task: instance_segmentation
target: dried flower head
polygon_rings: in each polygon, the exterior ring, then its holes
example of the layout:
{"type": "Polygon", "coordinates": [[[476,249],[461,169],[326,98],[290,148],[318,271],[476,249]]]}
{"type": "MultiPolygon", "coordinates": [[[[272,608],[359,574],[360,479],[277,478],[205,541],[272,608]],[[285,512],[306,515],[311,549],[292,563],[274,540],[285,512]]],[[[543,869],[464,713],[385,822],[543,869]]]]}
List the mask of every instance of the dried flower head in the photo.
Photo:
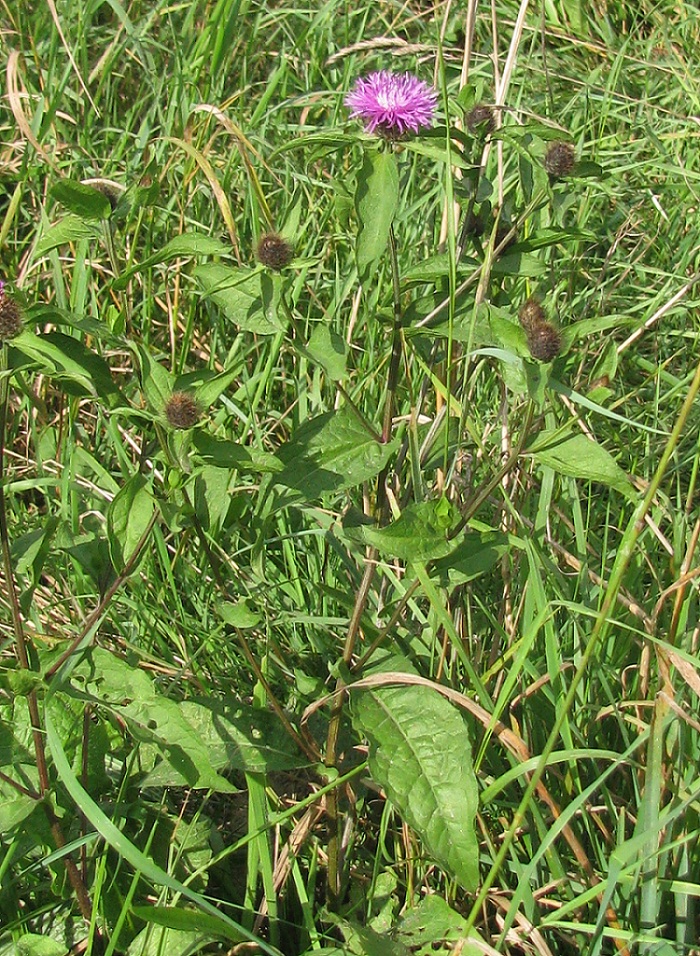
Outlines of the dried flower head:
{"type": "Polygon", "coordinates": [[[518,314],[521,326],[528,333],[546,321],[546,314],[540,302],[535,297],[529,297],[521,307],[518,314]]]}
{"type": "Polygon", "coordinates": [[[186,430],[192,428],[198,421],[200,414],[200,410],[192,394],[188,392],[179,391],[172,394],[165,406],[165,416],[169,424],[174,428],[186,430]]]}
{"type": "Polygon", "coordinates": [[[536,359],[546,363],[554,360],[560,352],[562,347],[561,333],[549,322],[543,322],[536,325],[527,332],[527,342],[530,353],[536,359]]]}
{"type": "Polygon", "coordinates": [[[256,253],[256,257],[261,264],[275,271],[280,271],[290,263],[293,257],[293,250],[290,244],[278,234],[274,233],[267,233],[262,235],[257,246],[256,253]]]}
{"type": "Polygon", "coordinates": [[[468,113],[466,119],[468,130],[475,135],[486,136],[495,130],[495,118],[493,110],[488,106],[484,104],[477,104],[468,113]]]}
{"type": "Polygon", "coordinates": [[[544,168],[552,179],[560,179],[570,175],[573,170],[575,163],[575,154],[573,146],[569,143],[564,141],[554,141],[549,144],[546,151],[544,159],[544,168]]]}
{"type": "Polygon", "coordinates": [[[22,310],[16,301],[5,292],[5,286],[4,282],[0,281],[0,343],[13,339],[21,332],[23,325],[23,321],[22,310]]]}
{"type": "Polygon", "coordinates": [[[420,128],[431,126],[438,93],[427,84],[410,73],[396,74],[389,71],[378,71],[357,80],[353,89],[345,98],[345,104],[351,111],[351,118],[362,118],[368,133],[377,132],[388,138],[397,139],[409,132],[418,133],[420,128]]]}

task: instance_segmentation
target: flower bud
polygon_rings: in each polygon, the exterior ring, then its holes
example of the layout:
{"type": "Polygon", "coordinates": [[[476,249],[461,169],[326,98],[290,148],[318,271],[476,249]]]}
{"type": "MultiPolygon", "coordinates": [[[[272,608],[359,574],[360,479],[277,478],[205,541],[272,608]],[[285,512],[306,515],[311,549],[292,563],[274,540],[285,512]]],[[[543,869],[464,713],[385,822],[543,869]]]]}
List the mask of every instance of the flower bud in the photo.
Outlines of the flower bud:
{"type": "Polygon", "coordinates": [[[185,430],[192,428],[197,422],[200,416],[200,410],[192,394],[188,392],[180,391],[173,393],[166,404],[164,410],[167,421],[174,428],[185,430]]]}
{"type": "Polygon", "coordinates": [[[293,250],[290,244],[278,234],[274,233],[266,233],[261,238],[257,246],[256,253],[256,257],[261,264],[274,271],[280,271],[290,263],[293,257],[293,250]]]}
{"type": "Polygon", "coordinates": [[[561,351],[562,343],[559,331],[549,322],[543,322],[534,326],[527,334],[527,344],[533,358],[546,363],[553,361],[561,351]]]}
{"type": "Polygon", "coordinates": [[[540,302],[535,297],[529,297],[521,307],[518,314],[521,326],[528,334],[538,326],[546,322],[546,314],[540,302]]]}
{"type": "Polygon", "coordinates": [[[14,338],[21,332],[23,325],[23,321],[22,310],[16,301],[5,292],[5,286],[4,282],[0,281],[0,343],[8,341],[14,338]]]}
{"type": "Polygon", "coordinates": [[[549,144],[546,151],[544,159],[544,166],[546,171],[553,180],[560,179],[570,175],[574,168],[575,162],[575,154],[573,146],[569,143],[564,141],[554,141],[549,144]]]}

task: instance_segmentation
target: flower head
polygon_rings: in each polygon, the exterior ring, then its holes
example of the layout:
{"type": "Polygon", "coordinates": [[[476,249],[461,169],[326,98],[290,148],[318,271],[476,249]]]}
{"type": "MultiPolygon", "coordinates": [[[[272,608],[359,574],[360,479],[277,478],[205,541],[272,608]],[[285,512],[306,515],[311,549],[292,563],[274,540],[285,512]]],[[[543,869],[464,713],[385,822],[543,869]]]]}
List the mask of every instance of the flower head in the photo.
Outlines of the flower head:
{"type": "Polygon", "coordinates": [[[345,98],[345,104],[351,111],[351,118],[362,118],[368,132],[372,133],[376,131],[389,138],[397,138],[409,131],[417,133],[421,127],[431,127],[437,94],[428,84],[409,73],[395,74],[389,71],[378,71],[357,80],[353,89],[345,98]]]}
{"type": "Polygon", "coordinates": [[[191,392],[177,391],[170,396],[165,406],[165,416],[168,422],[173,428],[185,430],[192,428],[198,421],[200,414],[200,410],[191,392]]]}
{"type": "Polygon", "coordinates": [[[573,146],[569,143],[564,141],[554,141],[549,144],[546,151],[544,159],[544,166],[546,171],[553,180],[560,179],[570,175],[574,168],[575,164],[575,154],[573,146]]]}
{"type": "Polygon", "coordinates": [[[5,292],[5,283],[0,280],[0,344],[14,338],[21,332],[23,325],[23,321],[22,310],[15,300],[5,292]]]}
{"type": "Polygon", "coordinates": [[[280,271],[290,263],[293,257],[293,250],[290,244],[283,238],[275,233],[266,233],[261,238],[256,249],[256,255],[259,262],[263,265],[275,271],[280,271]]]}

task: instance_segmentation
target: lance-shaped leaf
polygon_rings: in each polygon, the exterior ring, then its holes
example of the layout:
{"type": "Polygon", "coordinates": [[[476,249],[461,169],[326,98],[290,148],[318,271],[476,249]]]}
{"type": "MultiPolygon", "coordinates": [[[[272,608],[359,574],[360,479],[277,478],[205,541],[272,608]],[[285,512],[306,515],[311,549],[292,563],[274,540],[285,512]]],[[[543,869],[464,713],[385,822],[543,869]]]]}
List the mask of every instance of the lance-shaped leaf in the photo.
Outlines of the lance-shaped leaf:
{"type": "Polygon", "coordinates": [[[353,694],[353,714],[356,725],[369,742],[369,766],[373,779],[381,786],[402,817],[418,834],[427,853],[468,891],[474,891],[478,881],[478,846],[475,829],[478,794],[466,724],[457,710],[437,692],[423,686],[399,686],[365,690],[353,694]]]}
{"type": "Polygon", "coordinates": [[[355,200],[356,209],[360,225],[356,246],[356,258],[358,271],[361,281],[367,282],[376,270],[379,260],[386,250],[391,225],[397,208],[399,191],[398,172],[394,155],[390,152],[367,150],[358,178],[355,200]]]}

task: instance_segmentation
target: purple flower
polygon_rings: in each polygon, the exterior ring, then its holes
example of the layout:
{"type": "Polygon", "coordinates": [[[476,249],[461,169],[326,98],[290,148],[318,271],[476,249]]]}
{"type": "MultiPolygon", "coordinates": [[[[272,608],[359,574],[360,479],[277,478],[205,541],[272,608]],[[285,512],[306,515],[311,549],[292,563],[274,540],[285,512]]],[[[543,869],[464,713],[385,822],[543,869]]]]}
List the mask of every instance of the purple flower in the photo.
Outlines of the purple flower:
{"type": "Polygon", "coordinates": [[[437,97],[436,93],[428,84],[409,73],[395,74],[389,71],[378,71],[357,80],[353,89],[345,98],[345,105],[351,109],[351,118],[362,118],[369,133],[377,131],[390,138],[395,138],[409,131],[417,133],[420,127],[430,127],[437,97]]]}

